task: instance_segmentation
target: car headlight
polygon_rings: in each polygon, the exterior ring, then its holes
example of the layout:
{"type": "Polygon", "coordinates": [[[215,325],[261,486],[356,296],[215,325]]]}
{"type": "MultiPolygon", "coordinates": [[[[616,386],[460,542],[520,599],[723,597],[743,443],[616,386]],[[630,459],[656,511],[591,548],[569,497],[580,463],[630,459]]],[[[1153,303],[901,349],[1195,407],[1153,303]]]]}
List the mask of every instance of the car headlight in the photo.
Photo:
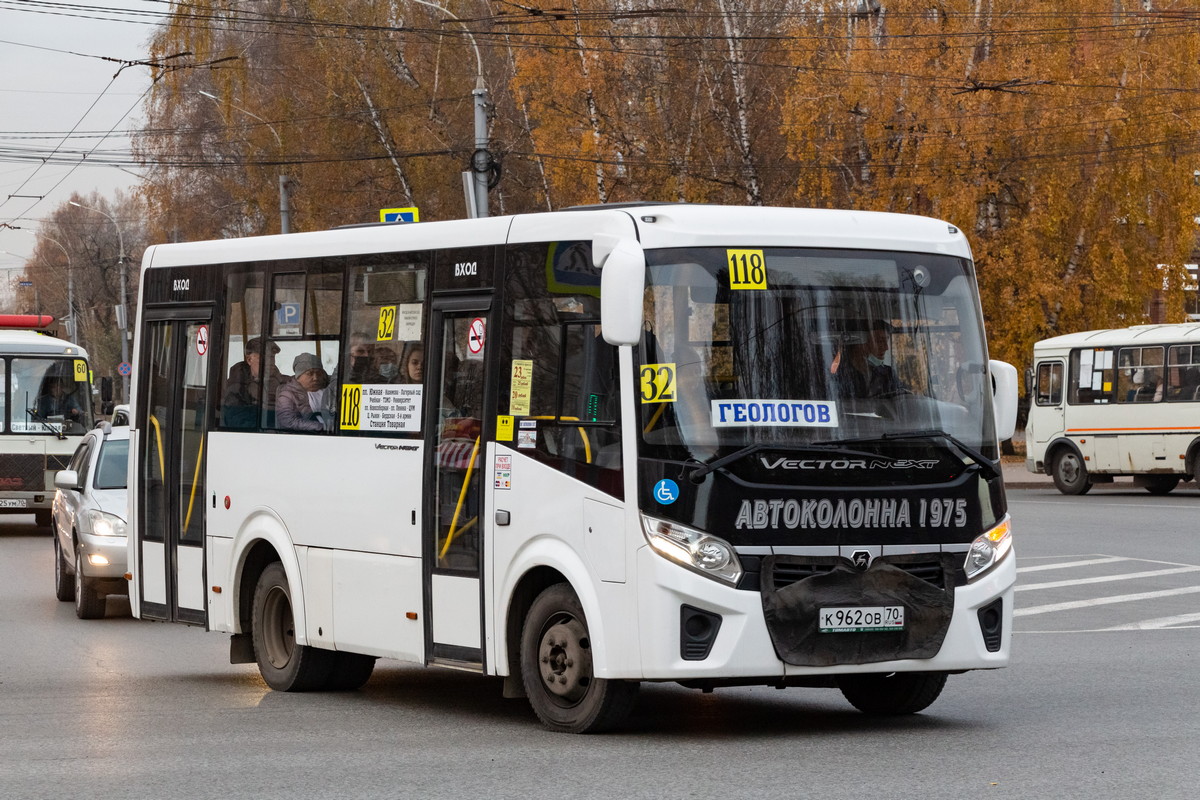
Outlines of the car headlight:
{"type": "Polygon", "coordinates": [[[974,579],[1001,561],[1012,550],[1011,521],[1007,515],[999,524],[977,537],[973,542],[967,554],[964,567],[968,580],[974,579]]]}
{"type": "Polygon", "coordinates": [[[670,521],[642,514],[643,533],[653,549],[670,559],[705,576],[734,585],[740,580],[743,571],[736,553],[729,543],[717,537],[670,521]]]}
{"type": "Polygon", "coordinates": [[[89,510],[89,517],[92,535],[108,537],[126,537],[126,522],[121,517],[98,510],[89,510]]]}

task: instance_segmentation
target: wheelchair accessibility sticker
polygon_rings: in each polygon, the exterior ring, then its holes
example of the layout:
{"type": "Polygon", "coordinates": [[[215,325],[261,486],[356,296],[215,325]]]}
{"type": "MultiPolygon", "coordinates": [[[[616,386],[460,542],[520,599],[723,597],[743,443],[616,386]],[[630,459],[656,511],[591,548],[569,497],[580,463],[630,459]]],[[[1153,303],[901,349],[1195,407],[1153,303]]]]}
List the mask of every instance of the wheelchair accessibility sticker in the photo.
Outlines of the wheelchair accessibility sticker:
{"type": "Polygon", "coordinates": [[[661,479],[655,486],[653,490],[654,499],[662,505],[669,505],[675,502],[679,496],[679,487],[673,480],[667,479],[661,479]]]}

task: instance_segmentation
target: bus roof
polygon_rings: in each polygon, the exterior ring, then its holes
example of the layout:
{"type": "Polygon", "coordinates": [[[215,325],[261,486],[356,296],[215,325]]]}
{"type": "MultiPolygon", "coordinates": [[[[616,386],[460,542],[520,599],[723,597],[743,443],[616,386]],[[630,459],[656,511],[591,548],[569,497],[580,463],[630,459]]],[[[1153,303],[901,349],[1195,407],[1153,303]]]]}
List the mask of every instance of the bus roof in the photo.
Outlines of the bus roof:
{"type": "Polygon", "coordinates": [[[1200,323],[1180,323],[1178,324],[1156,324],[1142,325],[1123,328],[1094,330],[1062,335],[1037,342],[1034,347],[1035,352],[1056,349],[1069,349],[1079,347],[1105,347],[1125,345],[1171,343],[1200,343],[1200,323]]]}
{"type": "Polygon", "coordinates": [[[926,217],[880,212],[817,209],[664,204],[591,207],[554,212],[474,219],[352,227],[325,231],[153,246],[145,251],[142,268],[152,268],[444,248],[494,244],[592,238],[597,235],[634,237],[646,248],[747,245],[840,248],[937,253],[966,258],[972,257],[965,237],[954,225],[926,217]]]}
{"type": "Polygon", "coordinates": [[[26,330],[0,330],[0,355],[9,354],[38,355],[55,355],[87,358],[87,352],[77,345],[48,335],[26,330]]]}

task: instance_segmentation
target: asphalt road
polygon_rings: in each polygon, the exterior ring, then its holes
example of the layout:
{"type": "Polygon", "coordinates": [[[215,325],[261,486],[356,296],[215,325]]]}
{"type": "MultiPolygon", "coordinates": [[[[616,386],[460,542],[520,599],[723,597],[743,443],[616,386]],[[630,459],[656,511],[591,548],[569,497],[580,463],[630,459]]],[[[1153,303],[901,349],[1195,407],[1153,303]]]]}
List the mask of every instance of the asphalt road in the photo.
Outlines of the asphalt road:
{"type": "Polygon", "coordinates": [[[26,522],[0,522],[0,798],[122,797],[139,798],[475,797],[730,798],[1193,798],[1200,787],[1200,677],[1200,493],[1189,488],[1160,499],[1135,490],[1066,498],[1051,489],[1010,492],[1021,574],[1013,667],[952,677],[942,697],[923,715],[882,721],[859,715],[834,690],[746,688],[703,694],[673,685],[648,685],[626,732],[602,736],[571,736],[543,732],[523,701],[502,699],[498,680],[383,661],[364,690],[346,694],[284,694],[268,691],[253,666],[227,664],[227,637],[198,629],[130,620],[124,598],[111,598],[105,620],[80,622],[69,605],[53,599],[51,539],[26,522]]]}

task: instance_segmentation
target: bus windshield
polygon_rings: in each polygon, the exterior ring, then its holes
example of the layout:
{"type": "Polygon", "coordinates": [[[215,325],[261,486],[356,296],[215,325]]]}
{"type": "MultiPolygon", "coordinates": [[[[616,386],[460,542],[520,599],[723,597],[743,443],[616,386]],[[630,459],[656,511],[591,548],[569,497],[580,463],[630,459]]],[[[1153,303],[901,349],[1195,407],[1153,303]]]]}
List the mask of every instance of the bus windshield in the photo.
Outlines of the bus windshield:
{"type": "Polygon", "coordinates": [[[10,362],[8,393],[11,410],[9,433],[47,435],[82,434],[92,427],[91,400],[89,382],[75,379],[76,366],[85,362],[71,358],[13,357],[10,362]]]}
{"type": "Polygon", "coordinates": [[[646,457],[707,462],[746,447],[781,449],[835,446],[839,443],[945,436],[993,460],[997,458],[991,397],[986,376],[986,350],[971,261],[943,255],[847,250],[745,247],[650,250],[639,373],[641,450],[646,457]]]}

